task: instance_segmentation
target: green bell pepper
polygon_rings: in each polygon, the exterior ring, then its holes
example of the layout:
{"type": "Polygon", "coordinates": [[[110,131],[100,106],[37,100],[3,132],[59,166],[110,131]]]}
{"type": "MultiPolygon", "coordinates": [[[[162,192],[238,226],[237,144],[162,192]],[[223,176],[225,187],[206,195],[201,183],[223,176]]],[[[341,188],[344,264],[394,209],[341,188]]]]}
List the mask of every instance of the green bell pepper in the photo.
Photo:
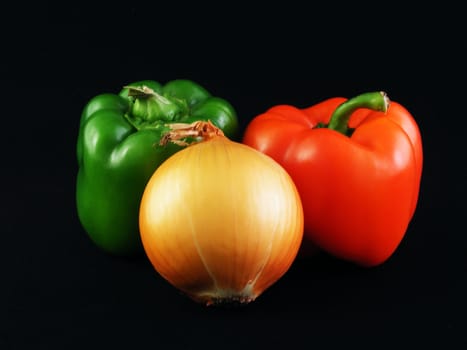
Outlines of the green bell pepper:
{"type": "Polygon", "coordinates": [[[228,101],[211,95],[205,88],[190,80],[179,79],[170,81],[163,85],[155,81],[141,81],[129,84],[122,89],[119,94],[105,93],[95,96],[85,105],[81,116],[77,141],[77,151],[78,171],[76,183],[76,203],[79,220],[92,241],[103,250],[112,254],[125,256],[136,255],[143,251],[138,228],[139,207],[142,194],[150,177],[163,161],[184,147],[173,144],[160,147],[159,142],[172,123],[189,123],[200,120],[209,120],[223,131],[228,138],[236,139],[238,131],[238,122],[235,109],[228,101]]]}

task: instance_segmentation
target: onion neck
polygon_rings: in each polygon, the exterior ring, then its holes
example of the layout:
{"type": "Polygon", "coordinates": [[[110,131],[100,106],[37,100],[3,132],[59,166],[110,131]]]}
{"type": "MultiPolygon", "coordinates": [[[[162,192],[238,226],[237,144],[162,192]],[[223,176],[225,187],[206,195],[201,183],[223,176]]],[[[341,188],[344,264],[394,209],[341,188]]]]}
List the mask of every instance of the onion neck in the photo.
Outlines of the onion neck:
{"type": "Polygon", "coordinates": [[[163,146],[170,142],[182,146],[187,146],[191,144],[210,140],[216,137],[225,137],[223,131],[208,120],[209,121],[198,121],[191,123],[174,123],[167,125],[171,130],[163,135],[159,144],[163,146]]]}

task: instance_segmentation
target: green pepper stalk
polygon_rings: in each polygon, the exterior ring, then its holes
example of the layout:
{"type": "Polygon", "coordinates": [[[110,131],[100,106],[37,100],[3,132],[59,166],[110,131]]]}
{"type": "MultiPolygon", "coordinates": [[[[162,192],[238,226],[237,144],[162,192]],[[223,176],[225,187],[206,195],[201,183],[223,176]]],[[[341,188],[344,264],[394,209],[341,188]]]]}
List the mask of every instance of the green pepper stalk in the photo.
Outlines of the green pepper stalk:
{"type": "Polygon", "coordinates": [[[151,127],[151,124],[165,121],[168,122],[181,119],[189,114],[189,110],[186,101],[177,98],[173,96],[167,97],[160,94],[145,85],[140,86],[124,86],[129,90],[128,95],[131,99],[130,112],[125,114],[128,121],[136,128],[140,130],[146,127],[151,127]]]}

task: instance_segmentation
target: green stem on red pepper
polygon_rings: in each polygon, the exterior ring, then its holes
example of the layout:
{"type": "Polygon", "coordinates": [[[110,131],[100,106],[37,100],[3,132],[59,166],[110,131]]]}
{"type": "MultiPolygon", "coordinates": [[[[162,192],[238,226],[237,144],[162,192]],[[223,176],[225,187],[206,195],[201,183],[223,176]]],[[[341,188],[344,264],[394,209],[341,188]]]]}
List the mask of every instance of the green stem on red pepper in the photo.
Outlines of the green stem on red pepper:
{"type": "Polygon", "coordinates": [[[377,111],[386,112],[389,107],[390,101],[386,93],[382,91],[370,92],[361,94],[346,101],[339,105],[334,111],[327,126],[319,126],[321,127],[325,127],[329,129],[335,130],[347,136],[351,136],[353,129],[349,128],[348,124],[351,114],[356,110],[360,108],[366,108],[377,111]]]}

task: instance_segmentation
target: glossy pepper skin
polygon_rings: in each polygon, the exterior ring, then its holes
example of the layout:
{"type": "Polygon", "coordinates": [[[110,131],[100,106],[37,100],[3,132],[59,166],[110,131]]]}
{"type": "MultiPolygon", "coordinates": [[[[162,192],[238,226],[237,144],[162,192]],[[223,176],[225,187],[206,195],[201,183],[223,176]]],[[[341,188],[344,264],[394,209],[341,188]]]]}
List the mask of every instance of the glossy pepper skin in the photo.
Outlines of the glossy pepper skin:
{"type": "Polygon", "coordinates": [[[105,93],[96,96],[87,103],[82,111],[77,142],[77,152],[78,170],[76,186],[76,203],[79,220],[92,241],[103,250],[112,254],[128,256],[140,254],[143,250],[138,227],[138,216],[140,200],[148,179],[163,161],[183,147],[176,145],[159,146],[159,141],[173,123],[189,123],[199,120],[209,120],[231,138],[237,137],[238,122],[236,112],[231,104],[222,98],[213,96],[204,88],[193,81],[180,79],[170,81],[163,85],[158,82],[150,80],[134,82],[123,88],[119,94],[105,93]]]}
{"type": "Polygon", "coordinates": [[[391,101],[384,92],[369,92],[348,100],[338,97],[329,99],[307,108],[301,109],[288,105],[275,106],[252,119],[244,133],[243,142],[274,158],[287,170],[295,182],[302,198],[305,217],[304,239],[300,256],[308,256],[307,247],[314,246],[336,257],[367,267],[379,265],[387,260],[394,252],[403,238],[415,211],[419,195],[423,158],[421,134],[413,116],[401,104],[391,101]]]}

